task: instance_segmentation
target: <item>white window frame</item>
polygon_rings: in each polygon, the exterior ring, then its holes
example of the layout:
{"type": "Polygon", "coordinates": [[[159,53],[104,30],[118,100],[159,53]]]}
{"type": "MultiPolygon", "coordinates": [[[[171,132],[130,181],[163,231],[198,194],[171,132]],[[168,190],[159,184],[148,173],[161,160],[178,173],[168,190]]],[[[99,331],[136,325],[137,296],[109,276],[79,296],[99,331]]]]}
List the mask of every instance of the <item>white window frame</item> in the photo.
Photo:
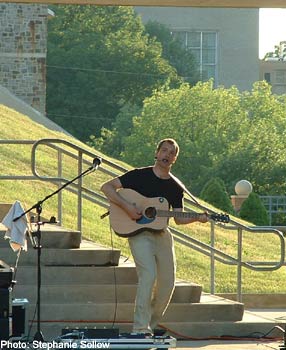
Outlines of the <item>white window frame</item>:
{"type": "Polygon", "coordinates": [[[172,30],[172,34],[179,33],[184,33],[185,36],[184,41],[184,45],[186,49],[190,49],[191,51],[196,49],[197,51],[199,48],[199,62],[196,63],[199,65],[200,80],[203,81],[209,80],[211,78],[215,79],[214,80],[214,84],[216,87],[218,80],[218,58],[217,60],[218,54],[218,32],[213,30],[193,30],[181,29],[177,28],[177,29],[172,30]],[[215,34],[215,38],[214,49],[215,50],[214,61],[213,63],[203,63],[203,35],[209,33],[215,34]],[[188,33],[199,33],[200,35],[200,41],[199,46],[193,46],[189,45],[188,38],[188,33]],[[203,79],[203,75],[204,67],[208,67],[210,66],[214,67],[214,76],[208,77],[208,79],[203,79]]]}

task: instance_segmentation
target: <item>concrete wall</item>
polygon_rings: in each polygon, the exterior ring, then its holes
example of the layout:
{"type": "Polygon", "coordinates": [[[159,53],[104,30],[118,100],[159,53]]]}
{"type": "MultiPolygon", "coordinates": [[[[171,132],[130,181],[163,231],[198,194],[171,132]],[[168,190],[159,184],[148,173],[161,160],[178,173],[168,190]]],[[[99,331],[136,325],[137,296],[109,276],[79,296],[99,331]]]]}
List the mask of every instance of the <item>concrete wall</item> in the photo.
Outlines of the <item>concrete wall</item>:
{"type": "Polygon", "coordinates": [[[192,8],[188,7],[136,7],[136,11],[141,15],[144,22],[151,20],[160,22],[167,25],[174,30],[201,30],[216,31],[218,36],[217,67],[217,85],[223,85],[227,87],[235,85],[241,90],[250,90],[254,81],[259,80],[259,9],[192,8]]]}

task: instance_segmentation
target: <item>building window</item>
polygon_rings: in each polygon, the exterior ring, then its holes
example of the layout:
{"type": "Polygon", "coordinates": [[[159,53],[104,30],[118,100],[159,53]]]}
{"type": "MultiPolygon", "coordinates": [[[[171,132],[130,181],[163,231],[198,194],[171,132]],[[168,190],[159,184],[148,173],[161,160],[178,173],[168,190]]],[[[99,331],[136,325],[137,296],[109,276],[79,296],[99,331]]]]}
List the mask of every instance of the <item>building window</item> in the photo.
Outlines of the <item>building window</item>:
{"type": "Polygon", "coordinates": [[[192,52],[199,67],[201,81],[206,81],[213,77],[216,86],[217,76],[217,32],[203,31],[173,31],[172,33],[182,44],[188,50],[192,52]]]}
{"type": "Polygon", "coordinates": [[[275,73],[275,84],[284,84],[282,85],[286,84],[286,71],[284,70],[277,70],[273,73],[275,73]]]}
{"type": "Polygon", "coordinates": [[[271,75],[268,71],[267,73],[264,73],[264,77],[265,81],[268,81],[266,82],[271,83],[271,75]]]}

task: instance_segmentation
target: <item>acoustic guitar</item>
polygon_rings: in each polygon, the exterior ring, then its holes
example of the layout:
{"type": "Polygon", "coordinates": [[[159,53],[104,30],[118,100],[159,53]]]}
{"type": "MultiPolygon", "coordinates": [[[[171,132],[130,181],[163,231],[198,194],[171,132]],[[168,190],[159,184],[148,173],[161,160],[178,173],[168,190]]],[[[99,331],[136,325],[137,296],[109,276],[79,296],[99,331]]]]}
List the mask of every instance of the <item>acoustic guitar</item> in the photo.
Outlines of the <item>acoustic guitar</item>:
{"type": "MultiPolygon", "coordinates": [[[[168,226],[168,219],[171,217],[198,218],[200,214],[193,212],[184,212],[170,211],[167,199],[160,197],[148,198],[131,189],[124,189],[119,190],[119,195],[129,202],[134,204],[142,213],[142,217],[137,220],[132,220],[124,210],[115,203],[111,202],[110,207],[110,224],[115,233],[119,236],[127,238],[138,234],[147,229],[154,232],[160,232],[168,226]]],[[[217,222],[221,222],[228,223],[230,219],[227,214],[207,214],[208,218],[217,222]]]]}

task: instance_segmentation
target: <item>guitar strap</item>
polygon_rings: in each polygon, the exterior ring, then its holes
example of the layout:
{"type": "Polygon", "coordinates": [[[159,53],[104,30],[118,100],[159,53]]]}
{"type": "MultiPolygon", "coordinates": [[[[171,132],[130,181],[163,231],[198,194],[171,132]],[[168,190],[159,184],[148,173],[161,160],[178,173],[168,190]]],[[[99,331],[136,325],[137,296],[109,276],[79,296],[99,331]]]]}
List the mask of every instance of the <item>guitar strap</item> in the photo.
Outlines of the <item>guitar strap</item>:
{"type": "Polygon", "coordinates": [[[201,205],[198,201],[194,196],[178,178],[171,173],[170,172],[170,176],[183,190],[193,201],[195,203],[201,207],[201,205]]]}

